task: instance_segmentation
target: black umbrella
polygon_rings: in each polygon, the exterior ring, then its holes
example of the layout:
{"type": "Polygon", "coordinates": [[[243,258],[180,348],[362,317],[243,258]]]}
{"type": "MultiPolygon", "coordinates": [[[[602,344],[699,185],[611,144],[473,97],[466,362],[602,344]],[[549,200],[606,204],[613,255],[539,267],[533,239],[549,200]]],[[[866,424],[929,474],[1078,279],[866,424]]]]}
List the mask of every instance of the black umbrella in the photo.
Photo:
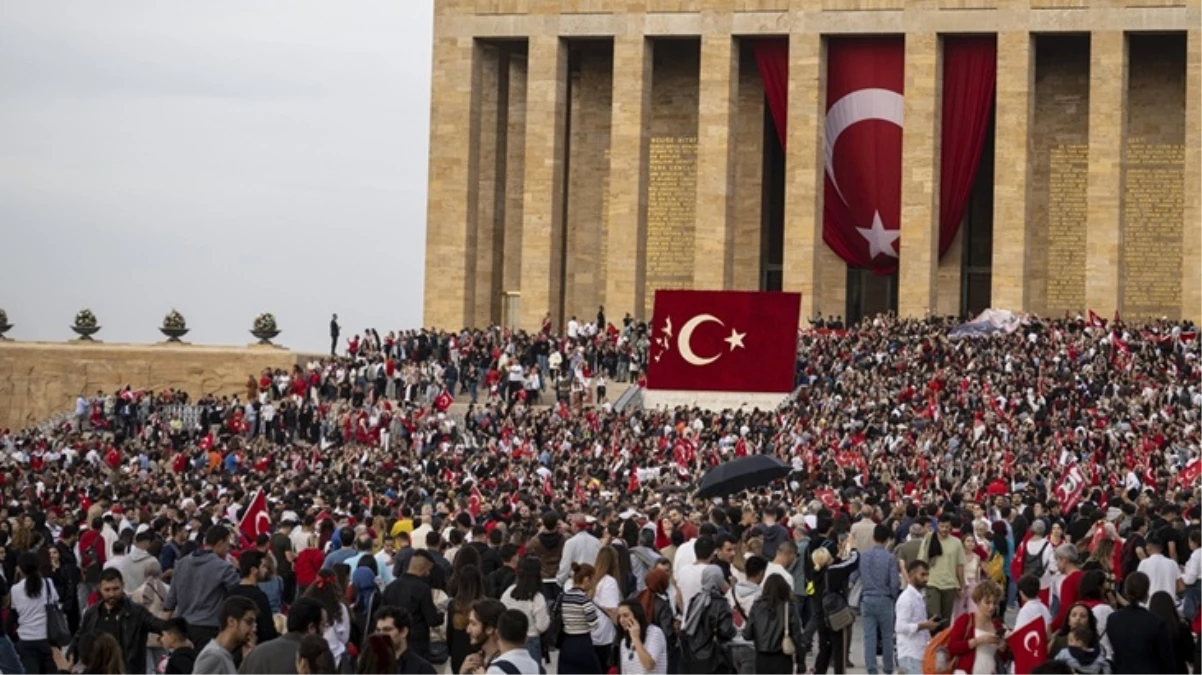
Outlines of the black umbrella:
{"type": "Polygon", "coordinates": [[[708,498],[723,496],[766,485],[775,480],[786,477],[791,471],[790,467],[773,456],[763,455],[752,455],[730,461],[713,468],[705,475],[695,496],[699,498],[708,498]]]}

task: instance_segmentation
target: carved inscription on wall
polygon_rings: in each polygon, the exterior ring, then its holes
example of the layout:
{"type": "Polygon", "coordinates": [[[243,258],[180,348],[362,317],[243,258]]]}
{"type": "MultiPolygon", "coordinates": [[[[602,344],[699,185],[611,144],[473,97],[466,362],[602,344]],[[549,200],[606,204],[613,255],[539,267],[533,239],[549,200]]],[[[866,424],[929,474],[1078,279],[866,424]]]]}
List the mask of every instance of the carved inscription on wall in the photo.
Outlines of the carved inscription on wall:
{"type": "Polygon", "coordinates": [[[1150,144],[1140,137],[1129,138],[1124,153],[1123,220],[1121,261],[1123,315],[1134,317],[1179,317],[1181,307],[1184,163],[1184,146],[1179,144],[1150,144]]]}
{"type": "Polygon", "coordinates": [[[692,285],[695,229],[696,175],[696,137],[654,137],[650,139],[647,205],[646,268],[646,315],[651,316],[654,300],[654,290],[662,288],[688,288],[692,285]]]}
{"type": "Polygon", "coordinates": [[[1076,312],[1085,305],[1086,237],[1088,171],[1088,144],[1060,144],[1050,149],[1047,249],[1047,288],[1046,305],[1048,315],[1056,315],[1066,311],[1076,312]]]}

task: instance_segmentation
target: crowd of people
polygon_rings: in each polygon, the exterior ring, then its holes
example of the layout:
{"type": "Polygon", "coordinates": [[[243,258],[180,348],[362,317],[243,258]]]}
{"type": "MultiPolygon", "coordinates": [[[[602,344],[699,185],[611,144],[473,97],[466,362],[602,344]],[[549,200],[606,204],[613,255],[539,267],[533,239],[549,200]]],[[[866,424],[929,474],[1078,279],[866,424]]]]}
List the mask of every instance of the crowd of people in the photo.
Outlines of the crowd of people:
{"type": "Polygon", "coordinates": [[[0,432],[0,595],[4,595],[0,672],[178,673],[485,672],[762,673],[845,672],[857,636],[868,672],[1198,672],[1199,542],[1200,352],[1192,325],[1163,321],[1137,325],[1078,318],[1031,320],[1016,331],[978,339],[951,339],[952,319],[902,320],[886,315],[846,328],[825,324],[799,333],[796,392],[776,410],[614,410],[605,399],[605,381],[640,381],[649,338],[646,326],[629,318],[616,327],[601,312],[560,335],[503,330],[363,332],[326,360],[248,376],[245,392],[218,397],[124,389],[77,400],[72,416],[57,424],[0,432]],[[719,500],[696,500],[691,489],[709,467],[754,453],[776,455],[792,468],[788,478],[719,500]],[[1011,643],[1033,631],[1045,645],[1027,665],[1011,643]],[[1059,489],[1069,470],[1084,482],[1068,501],[1059,489]]]}

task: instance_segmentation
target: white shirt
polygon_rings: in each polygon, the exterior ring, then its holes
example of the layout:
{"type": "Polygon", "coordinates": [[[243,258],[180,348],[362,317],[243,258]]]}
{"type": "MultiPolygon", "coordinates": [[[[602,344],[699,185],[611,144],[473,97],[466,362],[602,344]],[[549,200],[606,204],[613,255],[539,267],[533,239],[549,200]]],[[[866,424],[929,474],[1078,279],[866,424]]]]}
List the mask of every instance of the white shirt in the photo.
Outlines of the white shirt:
{"type": "Polygon", "coordinates": [[[37,598],[30,598],[26,593],[24,580],[11,584],[11,606],[16,611],[18,618],[17,636],[20,640],[31,641],[47,639],[47,629],[45,607],[47,601],[58,603],[58,597],[52,582],[47,579],[43,578],[42,583],[42,589],[37,598]]]}
{"type": "Polygon", "coordinates": [[[1150,555],[1139,563],[1138,571],[1147,575],[1150,581],[1149,598],[1159,591],[1166,591],[1172,598],[1176,598],[1177,581],[1181,578],[1181,572],[1176,562],[1167,558],[1160,553],[1150,555]]]}
{"type": "Polygon", "coordinates": [[[794,580],[792,575],[782,566],[774,562],[769,561],[764,576],[763,581],[765,584],[769,577],[773,575],[777,575],[783,577],[787,582],[792,591],[794,588],[794,580]]]}
{"type": "Polygon", "coordinates": [[[702,583],[702,574],[707,565],[699,565],[694,562],[685,566],[679,566],[675,568],[676,584],[681,596],[682,609],[688,607],[691,599],[701,591],[702,583]]]}
{"type": "Polygon", "coordinates": [[[1051,588],[1054,576],[1057,572],[1057,568],[1054,560],[1054,551],[1055,547],[1046,537],[1042,537],[1037,540],[1032,539],[1027,542],[1024,554],[1024,563],[1025,565],[1027,555],[1033,556],[1038,555],[1043,548],[1042,556],[1044,569],[1043,574],[1040,579],[1041,588],[1051,588]]]}
{"type": "MultiPolygon", "coordinates": [[[[512,665],[520,673],[525,673],[536,675],[541,672],[539,664],[533,660],[527,650],[523,646],[522,648],[506,651],[496,657],[494,661],[502,660],[512,665]]],[[[487,675],[505,675],[505,671],[494,665],[490,665],[486,671],[487,675]]]]}
{"type": "Polygon", "coordinates": [[[679,570],[684,567],[693,565],[696,561],[695,544],[697,540],[693,539],[685,542],[678,547],[673,559],[673,566],[675,570],[679,570]]]}
{"type": "Polygon", "coordinates": [[[1198,581],[1202,576],[1202,547],[1193,551],[1185,566],[1182,578],[1185,585],[1188,586],[1198,581]]]}
{"type": "Polygon", "coordinates": [[[918,629],[918,624],[927,621],[926,605],[922,593],[908,584],[899,597],[895,605],[895,629],[898,653],[897,658],[912,658],[921,661],[925,653],[925,649],[931,638],[929,630],[918,629]]]}
{"type": "Polygon", "coordinates": [[[594,645],[611,645],[616,637],[616,629],[614,623],[609,617],[605,610],[617,610],[622,600],[620,591],[616,581],[612,576],[606,575],[597,582],[593,597],[593,601],[601,615],[600,620],[591,632],[594,645]]]}
{"type": "Polygon", "coordinates": [[[570,538],[565,542],[557,577],[560,584],[564,586],[571,575],[571,567],[573,563],[585,563],[593,565],[600,550],[600,541],[589,533],[582,530],[570,538]]]}
{"type": "Polygon", "coordinates": [[[528,638],[537,637],[548,629],[550,625],[550,617],[547,606],[547,602],[541,593],[536,593],[531,600],[515,600],[512,594],[516,586],[512,585],[505,590],[500,599],[507,609],[515,609],[524,613],[528,619],[528,638]]]}
{"type": "Polygon", "coordinates": [[[1046,625],[1050,627],[1053,619],[1047,607],[1038,599],[1032,599],[1023,604],[1017,614],[1014,624],[1016,631],[1028,623],[1042,616],[1046,625]]]}
{"type": "Polygon", "coordinates": [[[643,642],[644,648],[654,660],[654,667],[649,670],[644,668],[642,662],[632,644],[628,646],[624,640],[619,643],[620,653],[619,670],[623,675],[630,674],[657,674],[662,675],[666,674],[668,657],[667,652],[666,640],[661,629],[657,625],[648,625],[646,635],[643,642]]]}

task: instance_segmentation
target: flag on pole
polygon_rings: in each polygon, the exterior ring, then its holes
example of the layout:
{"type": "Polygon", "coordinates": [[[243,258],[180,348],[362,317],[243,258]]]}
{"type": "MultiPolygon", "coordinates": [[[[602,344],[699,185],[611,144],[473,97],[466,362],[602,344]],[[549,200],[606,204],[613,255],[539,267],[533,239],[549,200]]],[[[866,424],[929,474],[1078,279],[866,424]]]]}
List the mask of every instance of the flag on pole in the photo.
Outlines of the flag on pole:
{"type": "Polygon", "coordinates": [[[254,543],[259,535],[268,533],[270,529],[270,518],[267,507],[266,497],[261,487],[255,494],[240,520],[238,528],[244,540],[250,543],[254,543]]]}
{"type": "Polygon", "coordinates": [[[436,397],[434,404],[439,413],[445,413],[453,403],[453,398],[449,392],[445,389],[436,397]]]}
{"type": "Polygon", "coordinates": [[[1068,514],[1076,504],[1086,486],[1086,482],[1081,474],[1078,466],[1073,463],[1065,472],[1056,487],[1054,493],[1060,503],[1062,513],[1068,514]]]}

